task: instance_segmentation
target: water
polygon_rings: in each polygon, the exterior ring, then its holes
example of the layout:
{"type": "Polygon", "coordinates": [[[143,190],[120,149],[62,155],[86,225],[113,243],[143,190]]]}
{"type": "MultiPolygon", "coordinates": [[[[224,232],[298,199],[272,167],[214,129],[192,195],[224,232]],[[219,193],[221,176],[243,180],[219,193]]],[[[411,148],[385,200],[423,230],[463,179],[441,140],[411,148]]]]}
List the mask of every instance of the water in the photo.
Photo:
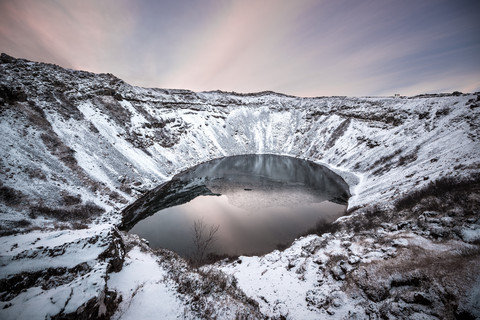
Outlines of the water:
{"type": "Polygon", "coordinates": [[[192,257],[200,250],[194,244],[194,222],[201,223],[203,233],[207,233],[211,228],[218,226],[218,230],[214,235],[212,245],[207,248],[209,252],[219,255],[252,255],[268,253],[279,247],[288,245],[296,238],[321,225],[330,223],[344,214],[349,194],[347,185],[340,177],[325,167],[311,162],[289,157],[269,155],[241,155],[214,160],[199,165],[176,176],[170,181],[154,190],[125,210],[124,215],[124,227],[148,240],[152,248],[166,248],[172,250],[185,257],[192,257]]]}

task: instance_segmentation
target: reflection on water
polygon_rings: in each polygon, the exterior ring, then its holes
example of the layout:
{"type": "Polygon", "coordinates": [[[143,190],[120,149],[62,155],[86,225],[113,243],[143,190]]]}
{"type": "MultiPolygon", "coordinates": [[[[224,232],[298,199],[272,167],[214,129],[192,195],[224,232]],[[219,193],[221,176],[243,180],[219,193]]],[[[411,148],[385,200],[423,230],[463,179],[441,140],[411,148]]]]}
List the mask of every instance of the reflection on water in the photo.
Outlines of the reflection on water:
{"type": "Polygon", "coordinates": [[[289,244],[296,238],[321,223],[330,223],[343,214],[349,194],[348,187],[342,179],[325,167],[306,161],[289,157],[269,155],[245,155],[218,159],[197,166],[177,176],[127,209],[124,215],[127,220],[125,224],[126,228],[148,240],[152,248],[167,248],[187,257],[193,253],[193,240],[192,229],[194,221],[202,220],[208,225],[220,225],[213,252],[217,254],[242,255],[263,254],[276,249],[279,244],[289,244]]]}

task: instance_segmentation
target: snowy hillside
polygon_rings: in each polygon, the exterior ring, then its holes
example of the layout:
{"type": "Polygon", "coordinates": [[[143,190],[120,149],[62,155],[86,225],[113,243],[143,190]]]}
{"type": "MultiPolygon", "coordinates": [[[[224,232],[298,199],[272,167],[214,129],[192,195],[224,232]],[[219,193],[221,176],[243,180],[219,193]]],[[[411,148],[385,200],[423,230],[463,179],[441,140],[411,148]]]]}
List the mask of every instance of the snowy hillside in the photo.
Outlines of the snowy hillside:
{"type": "Polygon", "coordinates": [[[480,94],[445,94],[410,97],[340,97],[298,98],[270,92],[251,94],[136,88],[109,74],[95,74],[17,59],[2,54],[0,61],[0,213],[0,233],[0,318],[71,316],[78,313],[117,318],[144,318],[151,314],[168,314],[172,317],[207,317],[232,318],[249,315],[253,318],[285,316],[294,319],[337,317],[369,317],[440,318],[464,315],[480,317],[480,221],[479,217],[480,127],[480,94]],[[198,163],[224,156],[254,153],[279,154],[308,159],[326,165],[343,177],[350,187],[349,215],[339,219],[330,233],[302,238],[283,252],[276,251],[263,257],[241,257],[232,263],[223,262],[198,270],[190,268],[182,259],[166,251],[154,252],[134,236],[118,231],[122,209],[146,192],[181,171],[198,163]],[[170,301],[162,305],[154,304],[155,299],[170,301]]]}

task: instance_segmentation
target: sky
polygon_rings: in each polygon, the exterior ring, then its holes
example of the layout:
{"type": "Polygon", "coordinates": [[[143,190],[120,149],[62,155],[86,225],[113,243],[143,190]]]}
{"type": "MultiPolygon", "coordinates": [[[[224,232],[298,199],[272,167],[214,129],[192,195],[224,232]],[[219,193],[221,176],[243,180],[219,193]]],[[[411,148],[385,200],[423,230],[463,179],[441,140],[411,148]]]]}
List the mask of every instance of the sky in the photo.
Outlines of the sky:
{"type": "Polygon", "coordinates": [[[217,90],[243,92],[256,92],[268,90],[299,96],[318,96],[341,95],[354,96],[433,93],[458,91],[465,92],[480,91],[480,1],[474,0],[233,0],[174,0],[168,1],[136,0],[0,0],[0,51],[19,58],[58,64],[63,67],[101,73],[111,73],[131,84],[146,87],[189,89],[195,91],[217,90]]]}

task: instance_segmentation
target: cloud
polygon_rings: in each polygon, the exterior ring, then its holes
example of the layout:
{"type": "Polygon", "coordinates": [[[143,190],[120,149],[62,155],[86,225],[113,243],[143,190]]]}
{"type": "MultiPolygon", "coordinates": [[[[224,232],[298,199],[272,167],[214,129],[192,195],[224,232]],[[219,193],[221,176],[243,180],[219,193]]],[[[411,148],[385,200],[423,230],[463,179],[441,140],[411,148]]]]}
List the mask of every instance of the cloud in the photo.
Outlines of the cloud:
{"type": "Polygon", "coordinates": [[[272,78],[277,71],[272,67],[280,67],[286,63],[282,59],[284,53],[280,49],[289,25],[301,9],[292,3],[273,1],[243,1],[235,3],[216,12],[209,23],[189,35],[188,46],[177,61],[176,67],[171,69],[169,74],[166,78],[166,82],[176,84],[188,83],[190,87],[214,89],[219,86],[246,86],[249,82],[258,83],[258,78],[272,78]],[[264,74],[260,74],[263,70],[264,74]]]}
{"type": "Polygon", "coordinates": [[[393,93],[414,94],[437,89],[455,90],[460,87],[479,90],[480,68],[480,36],[478,32],[480,25],[475,16],[480,6],[478,2],[463,0],[454,4],[446,0],[432,1],[353,1],[349,0],[329,1],[306,0],[292,1],[281,0],[199,1],[103,0],[65,1],[3,0],[0,4],[0,42],[2,50],[15,56],[55,63],[67,67],[98,72],[111,72],[133,84],[152,87],[183,88],[199,91],[219,89],[245,92],[271,90],[300,95],[367,95],[393,93]]]}
{"type": "Polygon", "coordinates": [[[17,55],[31,59],[57,63],[67,67],[78,68],[93,70],[106,69],[103,63],[111,57],[111,46],[115,44],[116,36],[120,33],[128,33],[131,23],[127,16],[120,20],[117,9],[122,2],[114,2],[110,1],[111,7],[106,2],[98,1],[38,1],[21,0],[17,1],[2,1],[1,6],[0,38],[2,42],[8,43],[12,54],[17,55]]]}

